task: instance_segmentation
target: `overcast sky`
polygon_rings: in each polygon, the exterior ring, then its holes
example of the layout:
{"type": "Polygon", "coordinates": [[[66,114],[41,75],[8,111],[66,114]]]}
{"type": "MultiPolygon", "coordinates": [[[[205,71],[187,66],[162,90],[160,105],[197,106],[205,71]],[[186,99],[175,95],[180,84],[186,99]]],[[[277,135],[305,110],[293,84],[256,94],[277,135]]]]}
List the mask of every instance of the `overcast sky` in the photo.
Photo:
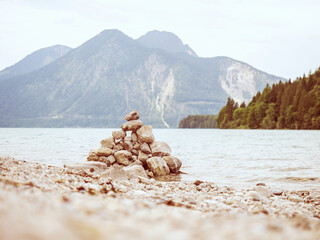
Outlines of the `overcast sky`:
{"type": "Polygon", "coordinates": [[[137,38],[151,30],[163,30],[175,33],[201,57],[227,56],[247,63],[263,71],[280,76],[293,79],[319,67],[320,63],[320,0],[314,0],[156,0],[23,0],[0,0],[0,70],[17,62],[30,53],[41,48],[57,44],[62,44],[75,48],[105,29],[118,29],[133,38],[137,38]]]}

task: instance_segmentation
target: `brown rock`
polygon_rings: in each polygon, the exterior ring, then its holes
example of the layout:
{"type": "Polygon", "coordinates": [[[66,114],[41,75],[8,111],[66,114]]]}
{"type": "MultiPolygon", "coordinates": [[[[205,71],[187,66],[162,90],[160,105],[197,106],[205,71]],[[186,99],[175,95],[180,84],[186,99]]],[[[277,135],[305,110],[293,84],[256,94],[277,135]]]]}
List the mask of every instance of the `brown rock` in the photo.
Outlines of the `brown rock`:
{"type": "Polygon", "coordinates": [[[104,147],[100,147],[97,152],[97,155],[100,156],[105,156],[107,157],[113,153],[112,149],[104,147]]]}
{"type": "Polygon", "coordinates": [[[139,152],[137,151],[139,150],[133,149],[131,151],[132,154],[138,156],[139,152]]]}
{"type": "Polygon", "coordinates": [[[139,150],[140,150],[140,145],[142,145],[138,142],[136,142],[133,147],[134,149],[139,150]]]}
{"type": "Polygon", "coordinates": [[[121,129],[122,130],[117,131],[113,131],[112,134],[112,135],[114,138],[114,139],[118,140],[124,138],[126,136],[126,132],[121,129]]]}
{"type": "Polygon", "coordinates": [[[147,161],[146,161],[149,168],[154,174],[156,176],[164,176],[169,174],[170,172],[170,170],[166,163],[164,159],[160,157],[154,157],[147,159],[147,161]]]}
{"type": "Polygon", "coordinates": [[[129,121],[134,120],[138,120],[139,118],[139,114],[137,110],[135,109],[129,113],[125,116],[125,120],[129,121]]]}
{"type": "Polygon", "coordinates": [[[143,122],[139,120],[133,120],[129,121],[125,123],[122,126],[121,124],[121,128],[125,131],[135,131],[137,130],[143,126],[143,122]]]}
{"type": "Polygon", "coordinates": [[[123,165],[127,165],[125,166],[129,165],[130,161],[128,161],[132,158],[132,154],[129,152],[125,150],[119,150],[121,151],[117,151],[114,155],[118,163],[122,164],[123,165]]]}
{"type": "Polygon", "coordinates": [[[99,156],[97,154],[98,149],[93,149],[91,150],[90,151],[90,152],[87,158],[87,161],[99,161],[99,156]]]}
{"type": "Polygon", "coordinates": [[[137,133],[136,132],[132,132],[131,135],[132,142],[135,144],[138,140],[137,133]]]}
{"type": "Polygon", "coordinates": [[[146,125],[142,127],[137,131],[138,138],[140,142],[152,143],[154,140],[154,136],[152,132],[152,126],[150,125],[146,125]]]}
{"type": "Polygon", "coordinates": [[[115,146],[115,142],[114,137],[109,137],[109,138],[102,140],[101,141],[101,147],[109,148],[111,149],[115,146]]]}
{"type": "Polygon", "coordinates": [[[147,156],[149,155],[140,150],[138,156],[138,160],[139,160],[144,164],[146,164],[147,159],[150,158],[147,156]]]}
{"type": "Polygon", "coordinates": [[[135,178],[142,177],[147,178],[147,175],[144,169],[141,165],[134,165],[126,167],[123,168],[128,178],[135,178]]]}
{"type": "Polygon", "coordinates": [[[176,157],[168,156],[164,156],[163,158],[167,164],[169,168],[171,173],[176,173],[174,174],[178,173],[179,170],[182,164],[181,160],[176,157]]]}
{"type": "Polygon", "coordinates": [[[150,146],[151,150],[153,156],[167,156],[171,155],[171,149],[169,145],[167,143],[158,141],[154,141],[150,146]]]}
{"type": "Polygon", "coordinates": [[[122,145],[119,143],[117,143],[113,149],[115,152],[119,151],[124,149],[122,145]]]}
{"type": "Polygon", "coordinates": [[[124,149],[130,152],[132,151],[133,147],[133,145],[131,141],[124,141],[123,144],[124,149]]]}
{"type": "Polygon", "coordinates": [[[150,154],[151,152],[151,150],[148,144],[146,143],[142,143],[140,146],[140,150],[144,152],[145,153],[150,154]]]}

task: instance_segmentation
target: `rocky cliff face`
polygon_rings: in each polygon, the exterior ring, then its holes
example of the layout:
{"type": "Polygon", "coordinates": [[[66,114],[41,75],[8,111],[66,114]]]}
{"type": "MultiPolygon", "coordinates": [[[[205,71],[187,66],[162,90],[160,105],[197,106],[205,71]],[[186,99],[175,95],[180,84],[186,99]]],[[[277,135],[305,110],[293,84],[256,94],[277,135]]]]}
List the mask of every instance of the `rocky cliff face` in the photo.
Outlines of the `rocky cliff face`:
{"type": "Polygon", "coordinates": [[[158,127],[177,127],[180,120],[188,115],[197,114],[217,114],[230,96],[239,101],[250,99],[258,90],[262,90],[266,83],[272,84],[282,79],[262,72],[244,63],[226,57],[204,58],[195,57],[185,52],[173,53],[164,49],[146,47],[117,30],[106,30],[53,62],[36,71],[9,79],[0,82],[0,126],[76,127],[114,127],[121,124],[123,114],[133,109],[138,109],[143,117],[143,122],[158,127]]]}

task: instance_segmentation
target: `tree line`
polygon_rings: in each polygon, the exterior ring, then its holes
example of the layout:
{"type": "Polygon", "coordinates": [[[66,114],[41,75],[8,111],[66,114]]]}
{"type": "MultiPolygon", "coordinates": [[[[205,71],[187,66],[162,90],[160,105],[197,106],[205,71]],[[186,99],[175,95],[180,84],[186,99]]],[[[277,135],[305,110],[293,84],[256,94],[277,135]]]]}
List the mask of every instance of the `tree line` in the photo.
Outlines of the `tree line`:
{"type": "Polygon", "coordinates": [[[290,80],[284,83],[280,81],[278,84],[274,84],[270,87],[268,84],[262,92],[258,92],[252,99],[248,106],[243,102],[240,106],[233,99],[229,98],[226,105],[221,109],[217,118],[217,126],[220,128],[235,128],[258,129],[320,129],[320,68],[313,73],[314,74],[309,73],[308,77],[304,76],[298,78],[293,82],[290,80]]]}
{"type": "Polygon", "coordinates": [[[215,115],[191,115],[181,120],[179,124],[179,128],[216,128],[216,120],[217,116],[215,115]]]}

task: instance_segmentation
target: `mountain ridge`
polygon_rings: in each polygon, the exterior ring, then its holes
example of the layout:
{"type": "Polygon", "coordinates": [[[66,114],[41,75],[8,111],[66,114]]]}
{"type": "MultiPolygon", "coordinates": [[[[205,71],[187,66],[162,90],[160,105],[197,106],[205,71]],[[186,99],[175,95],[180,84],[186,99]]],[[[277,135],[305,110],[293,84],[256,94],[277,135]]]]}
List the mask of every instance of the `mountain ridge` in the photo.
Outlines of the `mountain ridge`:
{"type": "Polygon", "coordinates": [[[230,92],[236,96],[241,97],[243,93],[242,85],[244,80],[244,76],[248,75],[251,91],[256,90],[255,82],[266,84],[276,82],[282,78],[266,74],[240,62],[226,57],[202,58],[192,56],[186,53],[171,53],[162,49],[147,48],[118,30],[105,30],[53,62],[36,71],[0,82],[0,126],[10,127],[23,126],[56,127],[115,127],[122,123],[123,112],[127,112],[135,108],[140,112],[144,122],[159,127],[177,127],[180,120],[187,115],[217,113],[224,104],[230,92]],[[241,84],[237,85],[238,79],[241,84]]]}

